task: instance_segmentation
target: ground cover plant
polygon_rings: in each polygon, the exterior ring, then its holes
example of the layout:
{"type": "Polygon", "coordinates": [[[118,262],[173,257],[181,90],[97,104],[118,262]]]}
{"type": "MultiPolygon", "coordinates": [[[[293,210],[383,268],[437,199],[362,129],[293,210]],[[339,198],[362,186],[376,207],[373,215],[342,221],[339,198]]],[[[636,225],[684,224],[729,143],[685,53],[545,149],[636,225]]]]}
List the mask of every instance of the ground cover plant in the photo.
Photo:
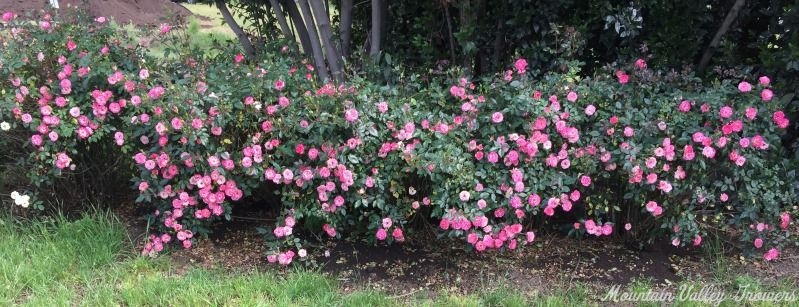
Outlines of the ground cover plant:
{"type": "MultiPolygon", "coordinates": [[[[360,237],[379,244],[405,241],[410,219],[430,219],[439,226],[441,235],[465,240],[467,248],[481,252],[494,249],[512,250],[535,240],[535,232],[554,218],[571,215],[568,232],[576,236],[630,236],[646,241],[666,237],[676,246],[700,245],[710,231],[731,232],[748,253],[773,261],[791,235],[792,207],[795,202],[793,160],[786,157],[779,139],[789,123],[766,75],[705,85],[690,76],[668,74],[649,69],[644,60],[606,69],[589,79],[576,75],[578,62],[569,73],[554,73],[535,80],[528,75],[526,59],[518,59],[503,73],[470,81],[453,71],[439,75],[409,75],[392,88],[354,77],[344,85],[320,84],[313,77],[314,67],[283,45],[248,62],[234,45],[211,55],[186,47],[176,60],[158,62],[132,43],[121,41],[104,17],[81,23],[62,23],[50,16],[30,21],[6,11],[2,20],[2,118],[5,145],[27,151],[8,163],[26,168],[29,183],[17,183],[7,202],[13,208],[44,208],[37,192],[87,170],[93,160],[119,156],[114,175],[131,175],[138,202],[155,208],[149,217],[154,228],[142,252],[152,256],[171,243],[190,249],[213,221],[228,218],[233,205],[261,194],[267,184],[280,195],[278,223],[265,227],[270,261],[286,265],[310,252],[297,232],[329,237],[360,237]]],[[[174,40],[172,25],[162,24],[154,35],[174,40]]]]}

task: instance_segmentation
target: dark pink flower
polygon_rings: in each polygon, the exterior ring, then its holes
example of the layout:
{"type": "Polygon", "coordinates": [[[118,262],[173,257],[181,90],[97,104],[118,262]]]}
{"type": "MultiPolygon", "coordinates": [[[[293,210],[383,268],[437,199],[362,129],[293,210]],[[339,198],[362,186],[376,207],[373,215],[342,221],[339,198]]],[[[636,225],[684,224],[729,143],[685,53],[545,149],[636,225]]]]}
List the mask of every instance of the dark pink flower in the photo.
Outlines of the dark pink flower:
{"type": "Polygon", "coordinates": [[[640,58],[635,61],[635,66],[639,69],[645,69],[647,66],[647,64],[644,59],[643,59],[640,58]]]}
{"type": "Polygon", "coordinates": [[[527,71],[526,70],[528,64],[526,60],[522,58],[519,58],[521,59],[517,59],[514,63],[514,66],[518,74],[523,74],[527,71]]]}

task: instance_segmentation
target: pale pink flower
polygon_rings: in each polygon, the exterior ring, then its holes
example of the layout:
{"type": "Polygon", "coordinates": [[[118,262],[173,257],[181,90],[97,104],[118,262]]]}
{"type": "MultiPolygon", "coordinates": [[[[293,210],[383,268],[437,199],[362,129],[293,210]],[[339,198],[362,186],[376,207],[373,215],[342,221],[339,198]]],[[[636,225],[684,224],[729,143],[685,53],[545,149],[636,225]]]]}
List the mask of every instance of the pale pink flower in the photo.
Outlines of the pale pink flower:
{"type": "Polygon", "coordinates": [[[709,146],[705,146],[702,151],[702,154],[706,157],[710,159],[714,158],[716,153],[716,151],[713,147],[709,146]]]}
{"type": "Polygon", "coordinates": [[[533,231],[530,231],[526,232],[526,243],[530,243],[534,241],[535,239],[535,233],[533,231]]]}
{"type": "Polygon", "coordinates": [[[772,90],[770,89],[763,89],[761,92],[761,99],[764,101],[771,101],[774,95],[772,90]]]}
{"type": "Polygon", "coordinates": [[[634,131],[632,127],[628,126],[624,128],[623,132],[625,137],[630,137],[634,136],[634,131]]]}
{"type": "Polygon", "coordinates": [[[775,248],[771,248],[771,249],[767,251],[764,255],[764,260],[768,261],[772,261],[778,258],[779,256],[779,251],[775,248]]]}
{"type": "Polygon", "coordinates": [[[752,85],[749,83],[745,81],[743,81],[739,83],[738,88],[740,92],[744,92],[744,93],[748,92],[752,90],[752,85]]]}
{"type": "Polygon", "coordinates": [[[648,201],[646,205],[646,210],[651,213],[653,213],[656,209],[658,206],[657,202],[653,201],[648,201]]]}
{"type": "Polygon", "coordinates": [[[575,102],[578,98],[578,94],[575,92],[572,91],[567,94],[567,100],[571,102],[575,102]]]}
{"type": "Polygon", "coordinates": [[[594,115],[596,111],[596,107],[595,106],[591,104],[592,105],[588,105],[585,109],[585,114],[588,116],[592,116],[594,115]]]}
{"type": "Polygon", "coordinates": [[[470,198],[470,193],[467,191],[461,191],[459,194],[459,196],[460,200],[465,202],[469,200],[470,198]]]}
{"type": "Polygon", "coordinates": [[[503,114],[500,112],[496,112],[492,114],[491,118],[492,122],[497,123],[501,123],[503,120],[503,114]]]}
{"type": "Polygon", "coordinates": [[[646,167],[651,169],[655,167],[657,163],[657,159],[654,157],[650,157],[646,159],[645,162],[646,167]]]}
{"type": "Polygon", "coordinates": [[[587,187],[591,185],[592,181],[590,176],[584,175],[580,177],[580,181],[583,186],[587,187]]]}
{"type": "Polygon", "coordinates": [[[684,100],[680,103],[679,108],[679,110],[682,112],[689,112],[691,108],[691,104],[689,101],[685,100],[684,100]]]}
{"type": "Polygon", "coordinates": [[[748,107],[745,112],[745,117],[746,115],[747,119],[752,120],[756,117],[757,113],[757,108],[753,107],[748,107]]]}
{"type": "Polygon", "coordinates": [[[732,108],[728,106],[724,106],[720,109],[720,113],[721,118],[728,118],[732,116],[733,112],[732,108]]]}
{"type": "Polygon", "coordinates": [[[358,111],[356,109],[352,108],[345,110],[345,117],[346,121],[351,122],[353,122],[357,120],[359,115],[358,111]]]}
{"type": "Polygon", "coordinates": [[[378,111],[381,113],[386,113],[388,110],[388,106],[387,102],[383,101],[377,104],[378,111]]]}

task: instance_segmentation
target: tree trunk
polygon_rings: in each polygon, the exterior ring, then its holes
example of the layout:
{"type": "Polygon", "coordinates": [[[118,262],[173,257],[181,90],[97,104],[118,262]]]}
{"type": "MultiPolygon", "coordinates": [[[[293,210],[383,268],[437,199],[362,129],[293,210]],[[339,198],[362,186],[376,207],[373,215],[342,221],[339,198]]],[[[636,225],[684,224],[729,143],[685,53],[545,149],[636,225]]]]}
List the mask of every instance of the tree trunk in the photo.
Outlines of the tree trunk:
{"type": "MultiPolygon", "coordinates": [[[[476,76],[481,75],[485,72],[490,71],[486,68],[487,66],[485,46],[476,45],[476,52],[474,53],[473,62],[474,69],[472,73],[476,76]]],[[[474,11],[473,20],[483,20],[487,16],[491,16],[491,14],[487,12],[487,9],[485,4],[485,0],[476,0],[474,7],[474,11]]]]}
{"type": "Polygon", "coordinates": [[[274,12],[279,25],[284,35],[287,39],[294,40],[293,34],[288,24],[282,9],[280,5],[277,0],[268,0],[274,12]]]}
{"type": "Polygon", "coordinates": [[[370,47],[369,50],[369,54],[372,58],[376,58],[379,54],[381,50],[383,16],[382,15],[382,0],[372,0],[371,17],[372,18],[370,47]]]}
{"type": "Polygon", "coordinates": [[[298,0],[297,2],[302,12],[307,30],[310,37],[310,43],[313,55],[316,70],[321,82],[325,83],[329,82],[329,76],[327,71],[327,67],[320,42],[318,33],[310,7],[307,0],[298,0]]]}
{"type": "Polygon", "coordinates": [[[341,40],[341,53],[344,58],[348,58],[350,55],[351,33],[352,25],[353,0],[341,0],[341,12],[340,10],[341,17],[340,34],[341,40]]]}
{"type": "Polygon", "coordinates": [[[450,65],[456,65],[455,49],[455,45],[452,25],[451,22],[451,16],[449,8],[449,3],[443,3],[448,33],[448,38],[450,49],[449,47],[450,55],[450,65]]]}
{"type": "Polygon", "coordinates": [[[226,6],[224,0],[215,0],[215,3],[223,18],[226,23],[231,29],[237,37],[243,48],[246,54],[249,59],[254,59],[256,54],[253,46],[247,35],[235,20],[230,12],[226,6]]]}
{"type": "Polygon", "coordinates": [[[505,40],[504,39],[504,23],[502,20],[498,20],[496,26],[495,39],[493,44],[492,65],[491,69],[495,70],[501,66],[501,62],[503,53],[505,40]]]}
{"type": "Polygon", "coordinates": [[[327,61],[334,79],[336,82],[340,83],[344,81],[341,63],[341,56],[333,39],[333,35],[330,23],[330,18],[322,0],[309,0],[314,14],[313,15],[319,28],[320,36],[326,55],[327,61]]]}
{"type": "Polygon", "coordinates": [[[715,34],[710,44],[703,54],[697,69],[700,73],[705,71],[715,50],[718,46],[723,36],[728,32],[731,25],[737,17],[739,12],[745,3],[745,0],[737,0],[734,4],[727,15],[721,26],[715,34]]]}
{"type": "MultiPolygon", "coordinates": [[[[460,19],[459,25],[461,34],[466,33],[466,35],[460,37],[463,41],[460,43],[468,43],[470,42],[476,45],[475,38],[474,27],[473,25],[475,20],[473,14],[475,14],[474,10],[472,9],[471,0],[464,0],[458,2],[459,17],[460,19]]],[[[468,50],[467,46],[461,46],[463,51],[461,62],[462,67],[466,70],[467,74],[472,73],[473,63],[471,63],[473,53],[475,52],[475,49],[468,50]]]]}
{"type": "Polygon", "coordinates": [[[313,51],[311,45],[311,39],[304,21],[295,1],[291,0],[280,0],[280,3],[282,3],[284,8],[289,15],[295,26],[296,32],[299,37],[302,49],[305,55],[309,57],[313,55],[313,51]]]}

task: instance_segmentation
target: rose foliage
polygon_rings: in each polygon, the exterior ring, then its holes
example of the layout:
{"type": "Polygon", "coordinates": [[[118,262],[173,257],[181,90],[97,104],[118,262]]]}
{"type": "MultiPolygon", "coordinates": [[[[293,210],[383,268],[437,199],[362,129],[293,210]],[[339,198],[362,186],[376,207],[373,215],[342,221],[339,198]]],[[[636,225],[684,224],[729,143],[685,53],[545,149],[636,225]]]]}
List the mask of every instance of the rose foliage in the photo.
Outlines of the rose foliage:
{"type": "MultiPolygon", "coordinates": [[[[214,56],[186,50],[177,56],[153,59],[102,19],[86,23],[63,23],[48,17],[32,21],[6,12],[0,24],[0,120],[4,124],[1,143],[22,134],[25,152],[16,153],[29,167],[27,183],[17,183],[24,194],[35,195],[38,189],[84,169],[73,157],[88,150],[96,156],[125,154],[120,170],[130,170],[137,202],[155,207],[151,219],[158,231],[147,240],[143,253],[152,255],[173,243],[189,249],[214,221],[229,219],[232,207],[272,186],[280,195],[278,223],[269,228],[270,261],[288,264],[307,255],[297,235],[301,230],[329,237],[355,236],[376,242],[403,242],[412,228],[408,222],[416,217],[435,222],[442,236],[464,239],[467,248],[477,250],[516,249],[534,240],[536,231],[552,219],[572,213],[577,217],[571,233],[596,237],[634,235],[642,239],[667,238],[675,245],[700,245],[709,231],[724,230],[735,235],[745,249],[769,260],[776,258],[790,234],[792,219],[789,208],[795,204],[793,161],[787,159],[779,138],[789,123],[774,96],[768,77],[722,81],[707,85],[689,77],[664,74],[647,67],[643,59],[589,78],[570,73],[552,73],[539,80],[529,79],[525,59],[519,59],[504,73],[474,80],[448,75],[405,76],[397,85],[384,86],[353,76],[346,85],[318,84],[312,77],[313,67],[283,47],[246,62],[231,45],[214,56]]],[[[165,41],[178,39],[167,26],[152,35],[165,41]]]]}

